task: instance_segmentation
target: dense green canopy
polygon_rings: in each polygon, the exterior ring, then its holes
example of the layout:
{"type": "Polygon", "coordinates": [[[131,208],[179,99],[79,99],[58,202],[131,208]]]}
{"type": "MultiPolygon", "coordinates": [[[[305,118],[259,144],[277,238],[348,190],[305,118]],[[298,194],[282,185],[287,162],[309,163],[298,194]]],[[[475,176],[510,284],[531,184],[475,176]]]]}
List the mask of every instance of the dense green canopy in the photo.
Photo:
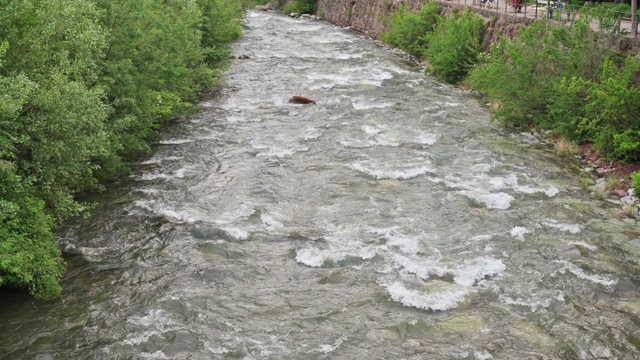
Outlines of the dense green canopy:
{"type": "Polygon", "coordinates": [[[229,44],[241,35],[240,19],[243,14],[242,2],[235,0],[0,0],[0,286],[24,287],[38,297],[56,296],[61,291],[57,283],[63,273],[63,263],[50,229],[61,221],[88,209],[73,198],[79,192],[101,190],[105,181],[115,179],[126,171],[126,158],[148,151],[148,142],[163,123],[185,113],[196,96],[215,84],[219,70],[229,58],[229,44]]]}

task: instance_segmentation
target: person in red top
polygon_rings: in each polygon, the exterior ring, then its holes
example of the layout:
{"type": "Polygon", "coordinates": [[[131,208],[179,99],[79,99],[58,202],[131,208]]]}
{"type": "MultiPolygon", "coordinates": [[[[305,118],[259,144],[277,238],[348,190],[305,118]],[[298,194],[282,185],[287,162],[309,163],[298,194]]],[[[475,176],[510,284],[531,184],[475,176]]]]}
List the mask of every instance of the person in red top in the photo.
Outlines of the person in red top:
{"type": "Polygon", "coordinates": [[[512,5],[513,7],[515,12],[521,12],[521,0],[512,0],[512,5]]]}

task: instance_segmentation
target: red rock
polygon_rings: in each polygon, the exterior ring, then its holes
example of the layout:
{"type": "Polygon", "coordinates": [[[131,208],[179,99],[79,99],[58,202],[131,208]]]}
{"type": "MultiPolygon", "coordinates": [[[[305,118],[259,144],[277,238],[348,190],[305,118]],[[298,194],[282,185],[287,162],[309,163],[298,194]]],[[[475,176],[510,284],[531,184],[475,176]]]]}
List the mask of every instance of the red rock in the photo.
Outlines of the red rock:
{"type": "Polygon", "coordinates": [[[294,96],[290,98],[288,102],[290,103],[303,104],[316,104],[316,102],[315,101],[303,96],[294,96]]]}

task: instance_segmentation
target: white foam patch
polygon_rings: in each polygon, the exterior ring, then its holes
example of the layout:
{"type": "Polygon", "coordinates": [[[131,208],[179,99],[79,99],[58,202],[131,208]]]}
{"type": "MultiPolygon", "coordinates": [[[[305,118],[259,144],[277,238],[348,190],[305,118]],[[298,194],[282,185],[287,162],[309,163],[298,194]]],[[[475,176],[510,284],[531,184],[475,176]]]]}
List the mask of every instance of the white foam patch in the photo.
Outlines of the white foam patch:
{"type": "Polygon", "coordinates": [[[549,197],[552,197],[559,193],[559,189],[555,186],[551,186],[545,189],[545,188],[534,187],[530,186],[519,186],[519,185],[513,187],[515,191],[522,193],[528,194],[543,193],[549,197]]]}
{"type": "Polygon", "coordinates": [[[168,331],[173,331],[178,329],[177,325],[168,312],[158,309],[152,309],[147,315],[141,316],[132,316],[127,318],[127,322],[145,329],[143,332],[131,332],[123,342],[126,344],[134,346],[136,345],[140,345],[148,341],[151,336],[160,335],[168,331]]]}
{"type": "Polygon", "coordinates": [[[193,142],[195,140],[191,139],[166,139],[168,140],[163,140],[159,142],[159,144],[168,145],[179,145],[193,142]]]}
{"type": "Polygon", "coordinates": [[[558,271],[564,274],[566,270],[573,274],[579,278],[600,284],[604,286],[609,287],[613,286],[617,283],[617,279],[613,278],[603,275],[593,274],[595,275],[588,274],[580,267],[570,262],[563,260],[556,260],[555,262],[562,264],[563,268],[559,269],[558,271]]]}
{"type": "Polygon", "coordinates": [[[323,354],[328,355],[332,353],[338,349],[343,342],[345,340],[341,339],[339,339],[333,344],[323,344],[319,346],[320,347],[314,349],[309,352],[310,353],[318,352],[323,354]]]}
{"type": "Polygon", "coordinates": [[[312,267],[322,267],[326,261],[338,262],[346,259],[350,257],[357,257],[365,260],[369,260],[377,255],[377,248],[373,246],[364,246],[358,241],[351,240],[345,242],[339,247],[333,246],[328,249],[321,249],[313,247],[297,250],[296,255],[296,262],[312,267]]]}
{"type": "Polygon", "coordinates": [[[568,232],[572,234],[576,234],[580,232],[581,232],[582,227],[578,224],[574,224],[560,223],[555,220],[551,220],[547,221],[541,223],[547,227],[554,228],[564,232],[568,232]]]}
{"type": "Polygon", "coordinates": [[[339,141],[340,144],[346,148],[370,148],[378,145],[378,143],[379,142],[368,139],[366,140],[350,138],[346,138],[348,139],[343,139],[339,141]]]}
{"type": "Polygon", "coordinates": [[[391,107],[396,104],[394,103],[377,103],[367,102],[361,99],[353,99],[352,101],[352,105],[355,110],[361,110],[382,109],[390,107],[391,107]]]}
{"type": "Polygon", "coordinates": [[[303,147],[292,147],[288,148],[276,147],[275,146],[269,148],[265,151],[260,152],[257,156],[259,157],[276,158],[282,158],[289,157],[294,154],[298,152],[305,152],[309,150],[309,146],[303,147]]]}
{"type": "Polygon", "coordinates": [[[157,158],[153,158],[139,163],[142,165],[144,165],[159,164],[161,161],[161,159],[157,158]]]}
{"type": "Polygon", "coordinates": [[[568,243],[572,245],[577,245],[585,248],[592,251],[597,251],[598,249],[598,247],[594,245],[592,245],[582,241],[573,241],[568,243]]]}
{"type": "Polygon", "coordinates": [[[395,282],[391,285],[387,286],[387,290],[392,300],[400,303],[405,306],[434,311],[442,311],[454,308],[464,301],[471,292],[469,288],[454,286],[436,291],[430,292],[408,289],[399,282],[395,282]]]}
{"type": "Polygon", "coordinates": [[[489,360],[493,359],[493,355],[485,351],[475,351],[474,354],[476,360],[489,360]]]}
{"type": "Polygon", "coordinates": [[[551,298],[546,298],[542,300],[532,300],[530,297],[526,299],[520,297],[516,298],[511,297],[506,295],[500,295],[498,299],[503,303],[510,305],[522,306],[530,308],[531,312],[537,312],[538,310],[545,309],[551,305],[551,298]]]}
{"type": "Polygon", "coordinates": [[[321,135],[322,137],[323,132],[322,132],[316,128],[312,127],[305,130],[305,132],[303,136],[303,140],[311,140],[319,138],[321,135]]]}
{"type": "Polygon", "coordinates": [[[187,172],[191,171],[193,169],[190,167],[183,167],[185,168],[181,168],[175,171],[175,177],[178,178],[183,178],[185,177],[187,172]]]}
{"type": "Polygon", "coordinates": [[[260,215],[261,220],[267,230],[271,232],[276,232],[280,230],[284,229],[284,227],[283,223],[278,220],[272,215],[264,213],[260,215]]]}
{"type": "Polygon", "coordinates": [[[374,137],[379,145],[384,146],[396,147],[400,146],[400,144],[394,136],[389,134],[379,134],[374,137]]]}
{"type": "Polygon", "coordinates": [[[135,207],[143,209],[156,215],[162,216],[170,222],[179,224],[186,223],[193,223],[201,220],[201,215],[197,212],[189,209],[177,211],[169,208],[166,204],[159,203],[154,200],[139,200],[134,202],[134,207],[128,211],[132,214],[144,214],[134,209],[135,207]]]}
{"type": "Polygon", "coordinates": [[[423,133],[419,135],[417,139],[417,143],[424,145],[432,145],[436,143],[438,138],[439,137],[435,134],[431,133],[423,133]]]}
{"type": "Polygon", "coordinates": [[[517,176],[513,174],[505,176],[498,176],[492,177],[485,173],[487,169],[485,164],[479,164],[481,167],[473,169],[471,176],[467,176],[460,178],[454,176],[448,175],[445,178],[446,185],[453,189],[461,189],[465,190],[463,194],[475,201],[486,204],[489,208],[507,209],[513,199],[511,195],[505,196],[506,194],[496,197],[496,192],[505,193],[503,192],[510,189],[516,192],[521,193],[532,194],[541,192],[550,197],[560,192],[557,188],[552,186],[548,188],[534,187],[526,185],[519,185],[517,176]]]}
{"type": "Polygon", "coordinates": [[[435,262],[429,261],[425,261],[414,259],[398,254],[392,254],[391,257],[394,263],[402,268],[405,273],[414,274],[424,280],[427,280],[431,274],[435,272],[439,276],[443,276],[446,272],[446,270],[436,266],[437,261],[435,262]]]}
{"type": "Polygon", "coordinates": [[[237,240],[247,240],[251,233],[247,230],[242,228],[233,227],[225,226],[226,227],[221,227],[220,229],[227,233],[227,234],[237,240]]]}
{"type": "Polygon", "coordinates": [[[482,163],[484,164],[476,164],[471,167],[471,172],[476,173],[485,173],[490,171],[493,167],[491,164],[486,164],[482,163]]]}
{"type": "Polygon", "coordinates": [[[498,209],[502,210],[509,209],[514,198],[514,197],[508,194],[503,192],[493,193],[488,193],[480,191],[468,191],[460,191],[460,195],[461,194],[467,197],[477,203],[485,205],[488,209],[498,209]]]}
{"type": "Polygon", "coordinates": [[[420,243],[418,238],[413,237],[409,237],[399,232],[397,227],[391,227],[393,228],[379,229],[373,229],[369,232],[384,236],[387,240],[386,245],[389,246],[396,247],[404,253],[409,254],[417,254],[421,249],[420,243]]]}
{"type": "Polygon", "coordinates": [[[369,135],[376,135],[378,134],[383,130],[378,126],[364,125],[362,128],[368,136],[369,135]]]}
{"type": "Polygon", "coordinates": [[[506,271],[506,265],[500,260],[489,257],[478,257],[458,267],[454,272],[454,279],[455,283],[465,286],[472,286],[478,281],[483,279],[487,276],[494,276],[506,271]]]}
{"type": "Polygon", "coordinates": [[[529,232],[526,228],[522,227],[515,227],[510,231],[511,236],[521,241],[523,241],[525,240],[524,235],[529,232]]]}
{"type": "Polygon", "coordinates": [[[190,210],[181,211],[177,211],[166,209],[160,212],[165,218],[171,222],[176,223],[194,223],[198,221],[199,217],[190,210]]]}
{"type": "Polygon", "coordinates": [[[165,180],[169,178],[170,178],[170,176],[166,174],[144,174],[138,178],[141,180],[146,181],[150,181],[160,179],[165,180]]]}
{"type": "Polygon", "coordinates": [[[240,220],[246,220],[251,216],[256,213],[256,210],[252,204],[248,203],[242,203],[236,210],[229,212],[224,213],[215,220],[216,223],[221,224],[230,224],[240,220]]]}
{"type": "Polygon", "coordinates": [[[433,171],[428,162],[422,163],[423,164],[417,163],[399,164],[393,167],[389,164],[384,165],[356,163],[347,166],[352,169],[366,174],[376,179],[385,179],[404,180],[413,178],[433,171]]]}
{"type": "Polygon", "coordinates": [[[160,350],[157,351],[152,353],[143,352],[138,354],[141,358],[148,359],[171,359],[165,353],[160,350]]]}

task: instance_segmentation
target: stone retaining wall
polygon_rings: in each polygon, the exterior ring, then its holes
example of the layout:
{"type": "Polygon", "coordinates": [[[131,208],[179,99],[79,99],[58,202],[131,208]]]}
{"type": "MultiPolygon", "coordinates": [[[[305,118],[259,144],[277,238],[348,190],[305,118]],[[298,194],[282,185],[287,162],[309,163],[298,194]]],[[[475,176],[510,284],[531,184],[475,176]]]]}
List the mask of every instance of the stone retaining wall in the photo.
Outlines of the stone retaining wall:
{"type": "MultiPolygon", "coordinates": [[[[397,9],[405,1],[411,10],[418,10],[426,0],[318,0],[318,15],[327,21],[336,25],[350,28],[376,38],[385,30],[383,19],[397,9]]],[[[485,44],[490,45],[498,42],[501,37],[513,38],[518,32],[521,24],[527,25],[532,23],[534,19],[501,12],[495,12],[488,9],[470,8],[470,10],[483,16],[489,21],[485,36],[485,44]]],[[[615,48],[620,51],[632,54],[640,54],[640,38],[620,37],[615,41],[615,48]]],[[[455,9],[462,10],[466,6],[449,1],[440,1],[441,6],[445,12],[451,12],[455,9]]],[[[285,4],[293,0],[284,0],[285,4]]],[[[281,0],[272,0],[276,3],[281,0]]]]}

